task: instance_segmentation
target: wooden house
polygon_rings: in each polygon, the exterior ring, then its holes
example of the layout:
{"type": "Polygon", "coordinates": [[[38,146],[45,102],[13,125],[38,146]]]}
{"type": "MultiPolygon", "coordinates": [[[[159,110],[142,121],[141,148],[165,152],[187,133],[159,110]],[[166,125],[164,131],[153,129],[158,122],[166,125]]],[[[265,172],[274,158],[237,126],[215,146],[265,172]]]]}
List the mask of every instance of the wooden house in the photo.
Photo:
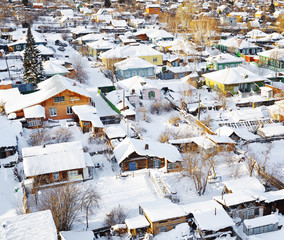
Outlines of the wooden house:
{"type": "Polygon", "coordinates": [[[276,121],[284,122],[284,100],[280,100],[282,101],[278,101],[274,103],[275,104],[267,107],[267,108],[273,120],[278,120],[276,121]]]}
{"type": "Polygon", "coordinates": [[[147,220],[150,224],[150,225],[146,231],[154,235],[157,235],[158,233],[165,232],[169,231],[175,228],[175,226],[181,223],[185,223],[186,221],[186,214],[182,207],[171,202],[167,199],[162,199],[151,202],[147,202],[139,204],[139,214],[144,215],[147,220]]]}
{"type": "Polygon", "coordinates": [[[272,215],[268,215],[256,218],[257,219],[248,219],[244,220],[243,227],[243,232],[248,236],[276,231],[278,230],[279,220],[278,216],[274,214],[270,214],[272,215]]]}
{"type": "Polygon", "coordinates": [[[229,216],[222,206],[213,200],[207,200],[209,201],[204,201],[183,205],[182,206],[186,213],[187,217],[186,216],[187,221],[192,229],[195,230],[195,234],[198,239],[215,239],[223,235],[233,235],[233,230],[232,228],[235,224],[229,216]]]}
{"type": "Polygon", "coordinates": [[[34,105],[34,106],[23,109],[24,115],[25,120],[26,118],[26,126],[29,128],[35,128],[42,127],[43,125],[43,120],[46,118],[45,113],[45,108],[40,105],[34,105]]]}
{"type": "Polygon", "coordinates": [[[262,194],[262,198],[263,196],[265,199],[265,206],[264,215],[267,215],[272,213],[273,212],[278,212],[282,214],[284,213],[284,189],[280,189],[282,190],[272,191],[266,192],[262,194]]]}
{"type": "Polygon", "coordinates": [[[249,71],[242,67],[235,68],[229,68],[201,75],[205,78],[206,85],[215,90],[220,92],[227,93],[236,94],[240,91],[242,92],[259,91],[259,87],[263,86],[264,83],[267,79],[261,76],[255,74],[249,71]]]}
{"type": "Polygon", "coordinates": [[[165,171],[168,172],[181,171],[181,156],[177,149],[173,146],[169,144],[157,142],[126,138],[114,148],[114,154],[120,167],[121,167],[122,171],[131,171],[148,168],[161,168],[165,167],[165,171]]]}
{"type": "Polygon", "coordinates": [[[146,13],[150,14],[148,15],[156,14],[160,14],[160,5],[158,4],[147,4],[146,7],[146,13]]]}
{"type": "Polygon", "coordinates": [[[115,46],[115,44],[110,41],[101,39],[102,40],[100,40],[93,42],[87,43],[87,45],[89,56],[91,56],[97,58],[99,57],[101,53],[105,52],[114,48],[115,46]]]}
{"type": "Polygon", "coordinates": [[[283,72],[284,70],[284,49],[282,49],[274,48],[274,49],[258,53],[259,57],[259,59],[258,64],[259,64],[268,68],[275,71],[279,72],[283,72]]]}
{"type": "Polygon", "coordinates": [[[141,237],[146,233],[148,228],[150,225],[150,224],[144,215],[139,215],[136,217],[125,219],[125,223],[127,227],[127,230],[130,235],[134,237],[141,237]]]}
{"type": "Polygon", "coordinates": [[[151,78],[155,77],[155,73],[156,65],[152,64],[145,60],[138,57],[132,57],[125,60],[115,63],[114,65],[117,76],[121,79],[124,79],[136,76],[151,78]]]}
{"type": "Polygon", "coordinates": [[[72,109],[73,114],[75,121],[78,121],[83,132],[84,133],[88,132],[92,132],[95,137],[99,137],[104,136],[104,126],[99,117],[97,114],[96,108],[92,106],[88,105],[81,105],[79,106],[73,106],[72,109]]]}
{"type": "Polygon", "coordinates": [[[207,58],[207,62],[206,69],[209,70],[219,70],[227,68],[236,67],[238,67],[239,64],[242,64],[243,60],[241,58],[233,56],[234,55],[228,54],[220,54],[220,55],[209,57],[207,58]]]}
{"type": "Polygon", "coordinates": [[[93,167],[94,167],[89,154],[83,152],[83,148],[81,142],[65,142],[67,143],[62,143],[39,146],[23,148],[22,151],[24,172],[26,179],[24,183],[28,191],[31,191],[35,188],[48,187],[53,185],[64,184],[72,182],[88,180],[93,178],[93,167]]]}
{"type": "Polygon", "coordinates": [[[78,83],[71,79],[64,77],[60,75],[56,75],[38,84],[38,91],[28,94],[24,95],[20,95],[18,99],[12,99],[6,103],[5,108],[6,114],[16,113],[18,119],[19,118],[24,117],[24,113],[23,109],[36,105],[42,105],[45,109],[45,119],[65,119],[72,118],[72,106],[77,105],[90,105],[92,101],[91,95],[86,91],[82,85],[78,83]]]}
{"type": "Polygon", "coordinates": [[[235,146],[236,142],[229,137],[225,136],[209,135],[206,137],[213,142],[216,146],[216,151],[219,152],[228,152],[233,151],[235,150],[235,146]]]}

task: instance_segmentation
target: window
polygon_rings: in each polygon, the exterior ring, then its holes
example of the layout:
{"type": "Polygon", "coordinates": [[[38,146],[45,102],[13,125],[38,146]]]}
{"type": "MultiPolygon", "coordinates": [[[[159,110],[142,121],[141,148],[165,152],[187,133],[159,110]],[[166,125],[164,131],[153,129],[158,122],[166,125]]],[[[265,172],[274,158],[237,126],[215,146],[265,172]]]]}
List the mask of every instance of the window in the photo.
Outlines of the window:
{"type": "Polygon", "coordinates": [[[59,180],[59,172],[55,172],[53,173],[52,174],[53,180],[59,180]]]}
{"type": "Polygon", "coordinates": [[[141,70],[139,70],[139,76],[144,77],[144,72],[141,68],[141,70]]]}
{"type": "Polygon", "coordinates": [[[148,94],[148,98],[150,99],[154,99],[155,97],[155,92],[153,91],[149,91],[148,94]]]}
{"type": "Polygon", "coordinates": [[[59,97],[54,97],[54,101],[55,103],[58,102],[65,102],[65,97],[63,96],[59,97]]]}
{"type": "Polygon", "coordinates": [[[78,176],[78,170],[71,170],[73,171],[68,171],[68,177],[70,178],[71,177],[78,176]]]}
{"type": "Polygon", "coordinates": [[[136,76],[137,74],[137,72],[136,71],[132,71],[132,76],[136,76]]]}
{"type": "Polygon", "coordinates": [[[51,118],[53,116],[57,116],[56,108],[50,108],[49,110],[51,118]]]}
{"type": "Polygon", "coordinates": [[[250,216],[254,216],[254,209],[250,209],[247,211],[247,215],[250,216]]]}
{"type": "Polygon", "coordinates": [[[40,125],[42,125],[42,121],[40,120],[30,120],[32,121],[28,121],[28,127],[42,126],[40,125]]]}
{"type": "Polygon", "coordinates": [[[153,75],[153,71],[150,67],[148,70],[148,76],[149,76],[153,75]]]}
{"type": "Polygon", "coordinates": [[[156,63],[157,61],[157,57],[153,57],[153,62],[156,63]]]}
{"type": "Polygon", "coordinates": [[[69,115],[73,113],[72,108],[72,106],[67,106],[66,109],[66,113],[69,115]]]}
{"type": "Polygon", "coordinates": [[[16,45],[16,50],[22,50],[22,49],[21,45],[16,45]]]}
{"type": "Polygon", "coordinates": [[[161,227],[159,228],[159,232],[167,232],[167,226],[163,227],[161,227]]]}
{"type": "Polygon", "coordinates": [[[125,77],[128,78],[130,77],[130,72],[129,71],[125,71],[125,77]]]}

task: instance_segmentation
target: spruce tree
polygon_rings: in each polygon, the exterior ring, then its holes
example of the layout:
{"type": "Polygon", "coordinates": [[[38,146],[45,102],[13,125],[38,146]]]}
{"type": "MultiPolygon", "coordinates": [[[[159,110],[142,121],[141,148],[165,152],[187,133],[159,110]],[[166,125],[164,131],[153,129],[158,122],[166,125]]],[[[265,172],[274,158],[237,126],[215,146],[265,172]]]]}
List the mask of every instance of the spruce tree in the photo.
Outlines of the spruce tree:
{"type": "Polygon", "coordinates": [[[24,72],[23,76],[24,80],[28,83],[32,83],[35,85],[41,81],[44,80],[44,76],[43,72],[42,61],[39,50],[37,49],[35,41],[33,35],[32,35],[30,27],[29,27],[27,32],[26,43],[24,54],[23,67],[24,65],[24,72]]]}
{"type": "Polygon", "coordinates": [[[105,0],[104,3],[104,7],[109,8],[111,5],[111,1],[109,0],[105,0]]]}

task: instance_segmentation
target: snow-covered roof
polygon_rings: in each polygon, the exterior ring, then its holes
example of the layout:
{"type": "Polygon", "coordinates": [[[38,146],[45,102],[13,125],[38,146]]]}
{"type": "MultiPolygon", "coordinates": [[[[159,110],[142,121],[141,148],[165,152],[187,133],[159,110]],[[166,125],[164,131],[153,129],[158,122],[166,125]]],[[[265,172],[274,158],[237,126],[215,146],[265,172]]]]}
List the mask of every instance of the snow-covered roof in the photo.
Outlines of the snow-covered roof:
{"type": "Polygon", "coordinates": [[[97,110],[97,114],[101,117],[111,116],[115,116],[119,114],[111,108],[106,101],[102,98],[100,94],[97,93],[94,99],[95,99],[95,105],[97,110]]]}
{"type": "Polygon", "coordinates": [[[90,121],[94,127],[99,128],[104,128],[104,126],[99,117],[97,114],[96,108],[92,106],[88,105],[80,105],[76,106],[72,106],[72,109],[75,114],[79,117],[80,121],[90,121]]]}
{"type": "Polygon", "coordinates": [[[45,118],[45,108],[40,105],[37,105],[23,109],[24,113],[24,117],[27,119],[32,118],[45,118]]]}
{"type": "Polygon", "coordinates": [[[115,67],[120,69],[122,70],[142,68],[148,68],[152,67],[156,68],[156,65],[152,64],[149,62],[143,59],[136,57],[132,57],[127,59],[126,59],[122,61],[118,62],[114,64],[115,67]]]}
{"type": "Polygon", "coordinates": [[[133,153],[135,152],[139,155],[143,156],[147,156],[163,158],[171,162],[182,161],[181,156],[177,148],[171,145],[166,143],[162,143],[148,140],[142,140],[126,138],[119,145],[114,148],[114,153],[119,164],[121,163],[128,157],[133,153]],[[148,149],[144,149],[146,144],[148,144],[148,149]]]}
{"type": "Polygon", "coordinates": [[[69,72],[66,67],[63,66],[51,60],[49,61],[43,62],[43,68],[46,75],[65,74],[68,74],[69,72]]]}
{"type": "Polygon", "coordinates": [[[116,45],[113,43],[109,41],[102,39],[94,42],[88,43],[87,44],[88,46],[93,49],[111,49],[115,47],[116,45]]]}
{"type": "MultiPolygon", "coordinates": [[[[255,197],[248,193],[243,191],[239,191],[235,193],[225,194],[222,196],[217,196],[213,197],[213,199],[225,206],[231,207],[232,206],[238,205],[244,203],[257,201],[261,200],[257,197],[259,196],[255,197]]],[[[264,200],[264,198],[261,199],[264,200]]],[[[248,182],[247,185],[249,184],[248,182]]]]}
{"type": "Polygon", "coordinates": [[[275,191],[271,191],[263,193],[262,196],[263,197],[265,198],[265,202],[267,203],[274,202],[279,200],[283,200],[284,198],[284,189],[280,189],[282,190],[275,191]]]}
{"type": "Polygon", "coordinates": [[[158,56],[162,55],[162,53],[157,51],[150,47],[146,45],[147,46],[143,45],[133,46],[128,45],[126,46],[120,46],[105,52],[101,54],[101,57],[104,58],[110,58],[108,59],[117,58],[124,58],[133,57],[154,56],[158,56]]]}
{"type": "Polygon", "coordinates": [[[218,54],[220,55],[212,56],[211,56],[206,59],[210,62],[215,63],[238,63],[242,62],[242,59],[238,57],[236,57],[230,54],[218,54]]]}
{"type": "Polygon", "coordinates": [[[16,136],[22,132],[22,125],[21,123],[17,121],[13,121],[7,120],[5,116],[0,116],[0,148],[3,147],[8,147],[17,146],[16,136]]]}
{"type": "Polygon", "coordinates": [[[92,33],[85,35],[77,38],[76,40],[89,41],[97,41],[102,39],[103,38],[102,34],[97,34],[92,33]]]}
{"type": "Polygon", "coordinates": [[[270,137],[275,136],[284,135],[284,127],[283,125],[275,124],[271,124],[268,126],[266,126],[258,129],[258,131],[263,133],[265,135],[263,136],[270,137]]]}
{"type": "Polygon", "coordinates": [[[258,136],[252,133],[245,129],[234,129],[230,127],[226,126],[223,126],[219,128],[214,132],[218,135],[221,136],[230,136],[234,133],[242,139],[247,140],[253,140],[257,138],[258,138],[258,136]]]}
{"type": "Polygon", "coordinates": [[[207,137],[212,141],[215,143],[220,144],[235,144],[235,141],[234,141],[230,138],[227,136],[210,135],[209,135],[207,137]]]}
{"type": "Polygon", "coordinates": [[[210,140],[206,137],[204,136],[197,136],[199,137],[194,137],[190,138],[191,141],[195,143],[199,146],[206,150],[210,149],[215,147],[215,144],[210,140]]]}
{"type": "Polygon", "coordinates": [[[115,27],[127,27],[127,22],[124,20],[111,20],[111,24],[115,27]]]}
{"type": "Polygon", "coordinates": [[[269,119],[270,117],[268,110],[264,107],[259,107],[254,109],[250,108],[237,110],[234,110],[230,112],[225,113],[224,116],[225,117],[231,121],[235,122],[242,121],[256,120],[265,119],[269,119]]]}
{"type": "Polygon", "coordinates": [[[52,215],[50,210],[42,211],[10,217],[1,222],[0,231],[0,238],[7,240],[29,240],[33,239],[40,240],[57,240],[57,232],[56,227],[54,223],[52,215]]]}
{"type": "Polygon", "coordinates": [[[126,90],[130,92],[131,92],[133,88],[137,94],[140,90],[142,90],[143,85],[146,84],[146,79],[140,76],[135,76],[124,80],[122,80],[116,83],[119,87],[126,90]]]}
{"type": "Polygon", "coordinates": [[[54,52],[49,48],[44,45],[40,44],[41,45],[37,45],[37,49],[39,50],[41,56],[42,55],[54,55],[54,52]]]}
{"type": "Polygon", "coordinates": [[[219,44],[223,45],[229,48],[231,47],[234,48],[241,49],[239,50],[246,48],[250,49],[253,48],[259,48],[258,46],[252,43],[245,39],[239,39],[235,37],[230,38],[225,40],[220,40],[219,44]]]}
{"type": "Polygon", "coordinates": [[[171,200],[165,199],[161,199],[154,201],[150,202],[146,202],[139,204],[142,209],[147,216],[147,217],[151,222],[155,222],[168,219],[181,217],[186,215],[186,213],[181,206],[175,204],[170,201],[171,200]]]}
{"type": "Polygon", "coordinates": [[[247,33],[246,35],[247,37],[256,38],[265,37],[269,34],[264,33],[264,32],[258,29],[253,29],[253,30],[247,33]]]}
{"type": "Polygon", "coordinates": [[[125,219],[125,224],[127,225],[128,229],[135,229],[148,227],[150,224],[147,220],[144,215],[138,215],[137,217],[125,219]]]}
{"type": "Polygon", "coordinates": [[[91,29],[86,28],[88,27],[82,26],[78,26],[70,31],[72,32],[70,33],[79,34],[87,34],[92,33],[95,31],[91,29]]]}
{"type": "Polygon", "coordinates": [[[247,83],[254,82],[258,82],[267,80],[267,79],[254,73],[249,71],[246,69],[242,67],[237,67],[235,68],[229,68],[217,71],[215,71],[211,73],[203,74],[203,77],[207,78],[216,82],[220,83],[224,85],[237,84],[247,83]]]}
{"type": "Polygon", "coordinates": [[[86,167],[84,154],[82,144],[78,141],[70,142],[54,144],[50,144],[42,146],[27,147],[22,149],[23,162],[24,172],[26,177],[35,176],[50,173],[69,170],[76,169],[84,168],[86,167]]]}
{"type": "Polygon", "coordinates": [[[93,240],[94,238],[94,233],[91,231],[76,232],[74,231],[62,231],[59,233],[61,237],[61,240],[79,240],[77,239],[84,240],[93,240]]]}
{"type": "Polygon", "coordinates": [[[170,33],[162,29],[163,30],[157,30],[153,32],[147,34],[148,37],[153,39],[160,38],[174,38],[174,36],[170,33]]]}
{"type": "Polygon", "coordinates": [[[44,81],[39,83],[38,86],[39,91],[32,93],[24,95],[20,95],[20,97],[16,99],[12,99],[5,104],[5,110],[7,114],[26,108],[42,102],[66,90],[91,98],[91,95],[86,91],[82,85],[74,80],[64,77],[60,75],[56,75],[44,81]]]}
{"type": "Polygon", "coordinates": [[[258,227],[267,225],[279,223],[279,219],[277,215],[273,214],[269,215],[259,217],[252,219],[245,219],[243,223],[245,227],[249,229],[258,227]]]}
{"type": "Polygon", "coordinates": [[[1,105],[2,103],[6,104],[5,103],[14,99],[18,99],[21,95],[19,89],[20,88],[12,88],[10,89],[0,90],[0,101],[1,105]]]}
{"type": "Polygon", "coordinates": [[[261,56],[270,58],[284,61],[284,49],[275,48],[267,51],[259,52],[258,55],[261,56]]]}
{"type": "Polygon", "coordinates": [[[60,12],[62,16],[63,16],[72,17],[70,18],[74,17],[74,11],[71,9],[61,9],[60,12]]]}
{"type": "Polygon", "coordinates": [[[108,138],[111,139],[119,138],[123,138],[127,135],[126,132],[119,126],[114,125],[107,127],[105,130],[105,132],[108,138]]]}
{"type": "Polygon", "coordinates": [[[234,193],[239,192],[237,191],[249,190],[253,192],[256,192],[261,193],[265,192],[265,187],[260,182],[257,178],[253,177],[242,177],[244,178],[240,178],[233,180],[225,181],[223,182],[227,189],[233,192],[234,193]]]}
{"type": "Polygon", "coordinates": [[[218,230],[233,226],[235,225],[233,221],[229,216],[222,206],[215,201],[213,200],[207,200],[209,201],[205,201],[193,203],[185,205],[182,206],[184,210],[185,210],[187,214],[193,214],[195,221],[197,225],[201,230],[214,231],[218,231],[218,230]]]}

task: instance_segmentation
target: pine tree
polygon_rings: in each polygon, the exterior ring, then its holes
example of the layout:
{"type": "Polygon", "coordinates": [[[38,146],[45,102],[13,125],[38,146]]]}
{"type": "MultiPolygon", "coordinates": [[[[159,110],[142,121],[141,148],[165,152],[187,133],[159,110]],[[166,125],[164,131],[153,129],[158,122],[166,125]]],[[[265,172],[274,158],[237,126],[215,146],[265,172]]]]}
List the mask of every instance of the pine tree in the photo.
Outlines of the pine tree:
{"type": "Polygon", "coordinates": [[[25,81],[29,83],[33,83],[35,85],[39,82],[43,80],[44,80],[44,76],[43,72],[42,61],[39,50],[37,49],[35,41],[33,35],[32,35],[30,27],[29,27],[27,32],[26,43],[24,54],[24,58],[23,62],[24,68],[24,72],[23,76],[25,81]]]}
{"type": "Polygon", "coordinates": [[[104,5],[104,7],[109,8],[111,5],[111,1],[109,0],[105,0],[104,5]]]}

